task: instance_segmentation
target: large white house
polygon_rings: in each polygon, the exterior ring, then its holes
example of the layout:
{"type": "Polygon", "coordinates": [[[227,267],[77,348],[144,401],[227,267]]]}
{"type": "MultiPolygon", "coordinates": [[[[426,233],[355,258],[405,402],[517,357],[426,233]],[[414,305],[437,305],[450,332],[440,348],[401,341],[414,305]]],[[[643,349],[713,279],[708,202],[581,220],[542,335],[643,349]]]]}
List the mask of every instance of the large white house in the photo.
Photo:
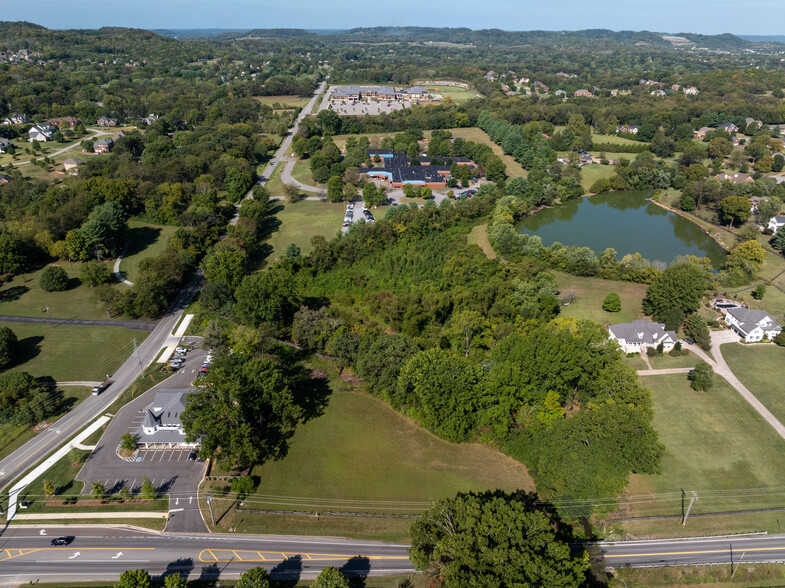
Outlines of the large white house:
{"type": "Polygon", "coordinates": [[[608,326],[610,338],[617,341],[624,353],[644,353],[648,347],[657,348],[662,342],[664,351],[671,351],[678,340],[675,331],[665,331],[665,324],[642,320],[608,326]]]}
{"type": "Polygon", "coordinates": [[[185,434],[180,416],[185,408],[185,397],[194,391],[189,389],[176,389],[170,390],[164,389],[157,392],[153,402],[145,410],[145,416],[137,432],[137,440],[139,445],[145,447],[155,446],[172,447],[195,447],[200,444],[196,442],[189,443],[185,441],[185,434]]]}
{"type": "Polygon", "coordinates": [[[776,234],[777,231],[785,225],[785,216],[776,216],[771,218],[768,224],[768,228],[772,230],[776,234]]]}
{"type": "Polygon", "coordinates": [[[29,142],[37,141],[41,142],[45,142],[53,140],[55,128],[47,123],[45,123],[35,125],[29,129],[29,142]]]}
{"type": "Polygon", "coordinates": [[[782,328],[776,320],[763,310],[756,310],[739,307],[728,309],[725,318],[725,322],[747,342],[755,342],[763,340],[765,338],[772,339],[782,331],[782,328]]]}

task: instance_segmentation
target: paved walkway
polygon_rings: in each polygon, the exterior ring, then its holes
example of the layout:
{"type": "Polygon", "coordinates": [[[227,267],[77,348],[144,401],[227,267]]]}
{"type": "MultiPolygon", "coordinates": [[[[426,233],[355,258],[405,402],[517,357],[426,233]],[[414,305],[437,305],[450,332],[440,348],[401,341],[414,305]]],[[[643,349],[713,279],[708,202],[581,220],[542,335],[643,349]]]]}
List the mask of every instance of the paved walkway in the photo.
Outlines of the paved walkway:
{"type": "Polygon", "coordinates": [[[654,375],[686,374],[691,372],[693,368],[685,367],[687,368],[676,368],[654,369],[638,370],[637,373],[639,376],[654,375]]]}
{"type": "Polygon", "coordinates": [[[695,344],[684,344],[684,348],[688,349],[700,357],[712,367],[715,373],[725,378],[754,409],[770,424],[781,437],[785,440],[785,427],[739,380],[728,366],[722,355],[720,347],[724,344],[739,343],[739,336],[731,330],[711,331],[711,350],[712,358],[695,344]]]}
{"type": "Polygon", "coordinates": [[[152,331],[155,327],[156,323],[143,321],[123,321],[101,320],[71,319],[66,318],[28,317],[12,315],[0,315],[0,321],[5,322],[14,322],[40,324],[50,324],[54,327],[62,325],[87,326],[121,327],[134,330],[152,331]]]}
{"type": "Polygon", "coordinates": [[[167,512],[91,512],[81,513],[65,512],[63,513],[20,514],[17,514],[14,518],[15,521],[32,520],[52,520],[75,519],[137,519],[150,518],[163,519],[167,518],[167,512]]]}
{"type": "Polygon", "coordinates": [[[127,250],[127,244],[121,253],[114,263],[113,271],[116,279],[122,283],[126,284],[133,287],[134,283],[128,280],[123,277],[120,271],[120,265],[123,258],[127,250]]]}

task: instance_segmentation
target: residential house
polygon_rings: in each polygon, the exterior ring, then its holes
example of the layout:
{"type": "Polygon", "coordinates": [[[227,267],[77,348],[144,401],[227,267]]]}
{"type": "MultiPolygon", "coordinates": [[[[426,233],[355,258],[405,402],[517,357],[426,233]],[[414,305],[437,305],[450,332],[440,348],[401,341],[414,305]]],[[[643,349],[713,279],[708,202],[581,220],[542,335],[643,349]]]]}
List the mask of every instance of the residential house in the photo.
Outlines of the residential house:
{"type": "Polygon", "coordinates": [[[45,142],[53,140],[55,131],[55,128],[45,122],[41,124],[35,125],[29,129],[29,142],[37,141],[41,142],[45,142]]]}
{"type": "Polygon", "coordinates": [[[93,143],[93,150],[95,154],[108,153],[110,152],[114,144],[113,139],[106,137],[102,137],[97,141],[93,143]]]}
{"type": "Polygon", "coordinates": [[[556,96],[566,96],[567,94],[567,92],[563,90],[559,89],[561,90],[556,90],[555,93],[556,96]]]}
{"type": "Polygon", "coordinates": [[[162,389],[157,392],[153,401],[144,411],[144,417],[136,433],[138,444],[143,447],[199,447],[199,442],[186,442],[184,429],[181,419],[181,415],[185,408],[185,397],[194,391],[190,389],[162,389]]]}
{"type": "Polygon", "coordinates": [[[689,95],[697,95],[699,94],[699,90],[695,87],[690,87],[686,88],[686,86],[683,90],[684,94],[689,95]]]}
{"type": "Polygon", "coordinates": [[[740,130],[735,124],[728,122],[718,124],[717,129],[729,133],[727,134],[732,134],[740,130]]]}
{"type": "Polygon", "coordinates": [[[710,127],[702,127],[696,131],[695,132],[695,138],[701,139],[705,138],[708,133],[713,131],[715,130],[710,127]]]}
{"type": "Polygon", "coordinates": [[[497,75],[495,71],[491,70],[487,72],[485,76],[484,76],[486,80],[492,81],[496,80],[498,76],[497,75]]]}
{"type": "Polygon", "coordinates": [[[726,174],[728,173],[721,173],[713,177],[723,181],[728,181],[732,182],[736,184],[749,183],[754,182],[754,179],[750,176],[746,174],[742,173],[726,174]]]}
{"type": "Polygon", "coordinates": [[[591,92],[587,90],[583,89],[581,89],[574,92],[574,97],[591,97],[593,96],[591,92]]]}
{"type": "Polygon", "coordinates": [[[8,175],[0,173],[0,185],[2,185],[11,181],[12,177],[8,175]]]}
{"type": "Polygon", "coordinates": [[[642,319],[627,323],[608,326],[610,339],[617,341],[622,350],[626,353],[645,353],[648,348],[657,348],[661,343],[665,352],[672,350],[677,341],[677,337],[675,331],[667,331],[664,324],[642,319]]]}
{"type": "Polygon", "coordinates": [[[159,116],[155,114],[149,114],[148,117],[142,119],[147,125],[151,125],[159,119],[159,116]]]}
{"type": "Polygon", "coordinates": [[[658,90],[653,90],[650,94],[657,97],[663,97],[667,95],[665,91],[660,89],[656,89],[658,90]]]}
{"type": "Polygon", "coordinates": [[[782,332],[782,328],[777,321],[766,312],[762,310],[750,309],[740,307],[736,308],[729,308],[725,316],[725,322],[747,342],[754,342],[761,341],[765,338],[772,339],[777,335],[782,332]]]}
{"type": "Polygon", "coordinates": [[[58,117],[50,119],[46,122],[49,124],[56,127],[60,127],[67,126],[72,128],[81,122],[81,119],[71,116],[67,116],[63,117],[58,117]]]}
{"type": "Polygon", "coordinates": [[[776,234],[779,229],[785,226],[785,216],[775,216],[770,219],[768,224],[768,228],[772,230],[776,234]]]}
{"type": "Polygon", "coordinates": [[[639,130],[639,126],[631,125],[625,125],[623,126],[617,126],[616,133],[638,134],[639,130]]]}
{"type": "Polygon", "coordinates": [[[0,137],[0,153],[6,153],[7,149],[11,146],[11,142],[8,138],[0,137]]]}
{"type": "Polygon", "coordinates": [[[535,92],[538,88],[544,93],[548,93],[549,91],[549,87],[543,83],[539,81],[535,81],[533,85],[535,92]]]}
{"type": "Polygon", "coordinates": [[[674,84],[671,86],[671,90],[675,92],[677,92],[679,91],[681,86],[678,84],[674,84]]]}
{"type": "Polygon", "coordinates": [[[118,125],[118,119],[115,119],[104,116],[100,116],[97,121],[97,125],[103,127],[114,127],[118,125]]]}
{"type": "Polygon", "coordinates": [[[33,122],[32,119],[25,114],[11,114],[3,120],[2,124],[7,125],[25,124],[29,124],[33,122]]]}
{"type": "Polygon", "coordinates": [[[67,158],[64,162],[64,169],[68,174],[76,177],[79,173],[78,167],[84,165],[85,165],[85,161],[77,158],[67,158]]]}

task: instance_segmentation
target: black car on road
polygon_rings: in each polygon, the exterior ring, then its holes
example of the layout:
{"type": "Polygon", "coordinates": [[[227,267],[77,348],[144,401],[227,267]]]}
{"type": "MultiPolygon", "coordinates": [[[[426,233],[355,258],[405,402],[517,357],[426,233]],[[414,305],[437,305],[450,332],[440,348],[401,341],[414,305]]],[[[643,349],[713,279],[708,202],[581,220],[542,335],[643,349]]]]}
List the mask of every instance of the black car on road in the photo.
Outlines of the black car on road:
{"type": "Polygon", "coordinates": [[[51,545],[56,546],[66,546],[70,544],[74,540],[74,536],[65,536],[63,537],[58,537],[51,540],[51,545]]]}

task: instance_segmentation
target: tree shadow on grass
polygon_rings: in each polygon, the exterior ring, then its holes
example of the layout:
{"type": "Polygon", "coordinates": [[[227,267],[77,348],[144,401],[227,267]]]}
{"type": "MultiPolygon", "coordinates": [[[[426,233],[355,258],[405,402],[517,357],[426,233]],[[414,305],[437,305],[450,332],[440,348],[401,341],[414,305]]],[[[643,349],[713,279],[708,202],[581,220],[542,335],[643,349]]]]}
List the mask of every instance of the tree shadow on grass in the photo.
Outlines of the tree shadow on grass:
{"type": "MultiPolygon", "coordinates": [[[[29,291],[29,288],[26,286],[14,286],[1,291],[0,292],[0,302],[10,302],[18,300],[22,295],[29,291]]],[[[0,311],[2,311],[2,306],[0,306],[0,311]]]]}
{"type": "Polygon", "coordinates": [[[157,240],[163,229],[156,227],[143,226],[129,229],[127,234],[128,246],[125,255],[126,257],[137,254],[143,251],[157,240]]]}
{"type": "Polygon", "coordinates": [[[15,362],[17,366],[24,364],[33,359],[40,354],[41,350],[40,345],[44,338],[43,336],[31,336],[19,340],[18,342],[17,361],[15,362]]]}

